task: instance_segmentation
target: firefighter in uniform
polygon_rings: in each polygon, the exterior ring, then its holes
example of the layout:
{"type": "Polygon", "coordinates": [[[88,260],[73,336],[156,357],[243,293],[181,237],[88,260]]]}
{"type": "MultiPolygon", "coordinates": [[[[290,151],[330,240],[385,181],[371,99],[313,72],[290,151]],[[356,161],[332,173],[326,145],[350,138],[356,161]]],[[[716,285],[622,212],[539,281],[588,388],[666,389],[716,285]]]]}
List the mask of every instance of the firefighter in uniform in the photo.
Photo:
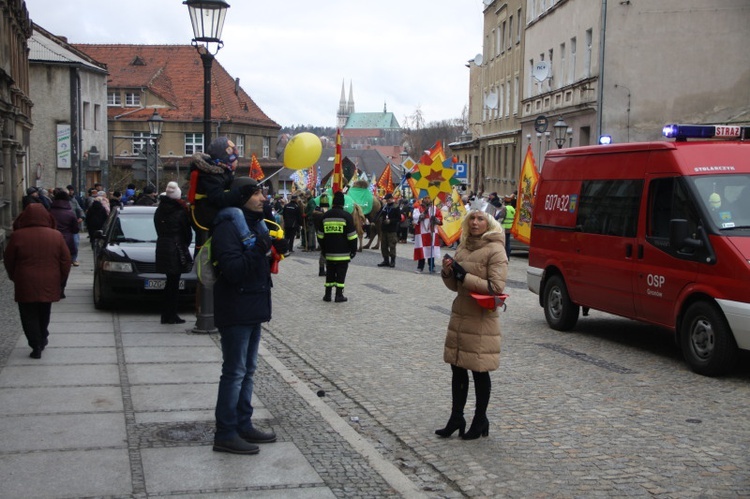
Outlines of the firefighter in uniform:
{"type": "Polygon", "coordinates": [[[346,302],[347,298],[343,294],[349,262],[356,254],[358,238],[352,216],[344,210],[344,196],[342,192],[337,192],[333,195],[332,208],[324,214],[321,220],[317,235],[320,245],[321,254],[325,256],[326,262],[326,277],[324,301],[330,302],[333,288],[336,288],[335,302],[346,302]]]}
{"type": "Polygon", "coordinates": [[[515,217],[516,210],[512,202],[512,198],[506,197],[504,200],[505,215],[501,223],[505,236],[505,244],[506,254],[510,259],[511,251],[511,231],[515,217]]]}

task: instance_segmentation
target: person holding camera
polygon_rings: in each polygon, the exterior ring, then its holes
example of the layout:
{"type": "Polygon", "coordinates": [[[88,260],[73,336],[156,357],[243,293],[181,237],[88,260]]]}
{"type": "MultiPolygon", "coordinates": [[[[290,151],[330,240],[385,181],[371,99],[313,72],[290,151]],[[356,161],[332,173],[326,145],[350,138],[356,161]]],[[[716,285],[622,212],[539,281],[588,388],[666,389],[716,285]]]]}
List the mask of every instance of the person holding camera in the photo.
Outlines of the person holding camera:
{"type": "Polygon", "coordinates": [[[491,389],[490,372],[498,369],[501,343],[501,333],[497,310],[482,308],[472,296],[472,292],[482,294],[501,294],[505,288],[508,266],[502,229],[494,217],[483,211],[473,210],[468,213],[462,222],[462,232],[459,246],[454,258],[446,255],[442,263],[441,276],[446,287],[458,293],[453,302],[444,347],[444,362],[451,364],[452,376],[451,390],[452,396],[452,406],[450,418],[445,427],[434,432],[441,437],[448,438],[457,430],[463,440],[476,439],[489,434],[489,422],[486,415],[491,389]],[[475,414],[469,430],[465,432],[464,408],[467,400],[469,381],[468,371],[472,372],[476,397],[475,414]]]}

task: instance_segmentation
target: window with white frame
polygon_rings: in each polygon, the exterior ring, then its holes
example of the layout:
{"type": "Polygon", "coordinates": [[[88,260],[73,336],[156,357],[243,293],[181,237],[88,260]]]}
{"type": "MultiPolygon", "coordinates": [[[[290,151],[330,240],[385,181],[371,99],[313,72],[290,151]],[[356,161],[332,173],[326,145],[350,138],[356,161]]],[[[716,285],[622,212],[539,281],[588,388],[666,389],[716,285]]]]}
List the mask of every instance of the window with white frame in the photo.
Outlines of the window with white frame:
{"type": "Polygon", "coordinates": [[[519,7],[517,15],[516,41],[516,44],[519,44],[521,42],[522,22],[522,9],[519,7]]]}
{"type": "Polygon", "coordinates": [[[238,151],[238,157],[242,158],[245,157],[245,136],[243,135],[236,135],[235,140],[235,145],[238,151]]]}
{"type": "Polygon", "coordinates": [[[507,118],[510,114],[510,82],[506,82],[505,85],[505,115],[507,118]]]}
{"type": "Polygon", "coordinates": [[[514,116],[518,114],[518,106],[520,98],[519,95],[519,76],[515,75],[514,82],[513,94],[514,96],[512,100],[513,112],[514,116]]]}
{"type": "Polygon", "coordinates": [[[270,138],[268,137],[263,137],[262,156],[262,158],[269,158],[270,154],[270,138]]]}
{"type": "Polygon", "coordinates": [[[136,155],[140,153],[146,153],[146,146],[147,142],[150,138],[150,132],[133,132],[132,147],[133,145],[133,154],[136,155]]]}
{"type": "Polygon", "coordinates": [[[126,92],[126,107],[135,107],[140,106],[141,99],[140,98],[140,93],[132,92],[126,92]]]}
{"type": "Polygon", "coordinates": [[[120,106],[122,105],[121,96],[119,91],[110,91],[107,95],[107,105],[110,106],[120,106]]]}
{"type": "Polygon", "coordinates": [[[592,50],[593,50],[592,43],[593,34],[592,29],[588,29],[585,33],[586,47],[585,59],[584,64],[584,77],[588,77],[591,76],[592,50]]]}
{"type": "Polygon", "coordinates": [[[561,43],[559,48],[560,58],[558,80],[560,87],[568,83],[569,83],[565,77],[565,72],[567,68],[566,65],[566,43],[561,43]]]}
{"type": "Polygon", "coordinates": [[[577,41],[575,37],[570,39],[570,52],[569,69],[568,78],[570,83],[574,82],[576,78],[576,61],[577,41]]]}
{"type": "Polygon", "coordinates": [[[509,51],[512,47],[513,31],[513,15],[509,16],[508,24],[508,28],[507,47],[509,51]]]}
{"type": "Polygon", "coordinates": [[[101,107],[99,104],[95,104],[94,107],[93,120],[94,130],[99,130],[101,125],[101,107]]]}
{"type": "Polygon", "coordinates": [[[496,109],[496,117],[501,118],[503,114],[504,96],[504,88],[501,82],[497,88],[498,95],[496,109]]]}
{"type": "Polygon", "coordinates": [[[202,133],[185,133],[185,156],[191,156],[198,152],[204,152],[204,139],[202,133]]]}
{"type": "Polygon", "coordinates": [[[85,130],[91,128],[91,115],[90,117],[91,110],[91,106],[90,102],[83,102],[83,110],[82,114],[83,128],[85,130]]]}

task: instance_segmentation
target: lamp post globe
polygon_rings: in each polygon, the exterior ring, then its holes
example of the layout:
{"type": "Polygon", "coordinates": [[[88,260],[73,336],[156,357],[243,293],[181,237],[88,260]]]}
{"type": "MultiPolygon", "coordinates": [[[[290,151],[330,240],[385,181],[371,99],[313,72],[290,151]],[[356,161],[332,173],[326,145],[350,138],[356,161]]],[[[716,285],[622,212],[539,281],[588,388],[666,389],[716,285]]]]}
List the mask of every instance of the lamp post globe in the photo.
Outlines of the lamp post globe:
{"type": "Polygon", "coordinates": [[[226,15],[227,9],[231,6],[223,0],[186,0],[182,3],[188,6],[194,37],[194,42],[216,43],[222,46],[221,36],[226,15]]]}
{"type": "Polygon", "coordinates": [[[554,130],[554,139],[558,149],[562,149],[565,143],[568,126],[561,115],[553,126],[554,130]]]}

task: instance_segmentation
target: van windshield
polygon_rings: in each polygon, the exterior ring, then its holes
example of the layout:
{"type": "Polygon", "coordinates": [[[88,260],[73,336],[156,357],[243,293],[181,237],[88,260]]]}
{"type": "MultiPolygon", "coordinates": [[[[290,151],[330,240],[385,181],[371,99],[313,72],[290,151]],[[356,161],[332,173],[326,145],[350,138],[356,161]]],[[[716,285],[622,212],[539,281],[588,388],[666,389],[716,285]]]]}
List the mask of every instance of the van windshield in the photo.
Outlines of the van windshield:
{"type": "Polygon", "coordinates": [[[738,174],[736,175],[725,175],[690,177],[698,193],[699,199],[712,224],[719,230],[750,229],[750,174],[738,174]]]}

